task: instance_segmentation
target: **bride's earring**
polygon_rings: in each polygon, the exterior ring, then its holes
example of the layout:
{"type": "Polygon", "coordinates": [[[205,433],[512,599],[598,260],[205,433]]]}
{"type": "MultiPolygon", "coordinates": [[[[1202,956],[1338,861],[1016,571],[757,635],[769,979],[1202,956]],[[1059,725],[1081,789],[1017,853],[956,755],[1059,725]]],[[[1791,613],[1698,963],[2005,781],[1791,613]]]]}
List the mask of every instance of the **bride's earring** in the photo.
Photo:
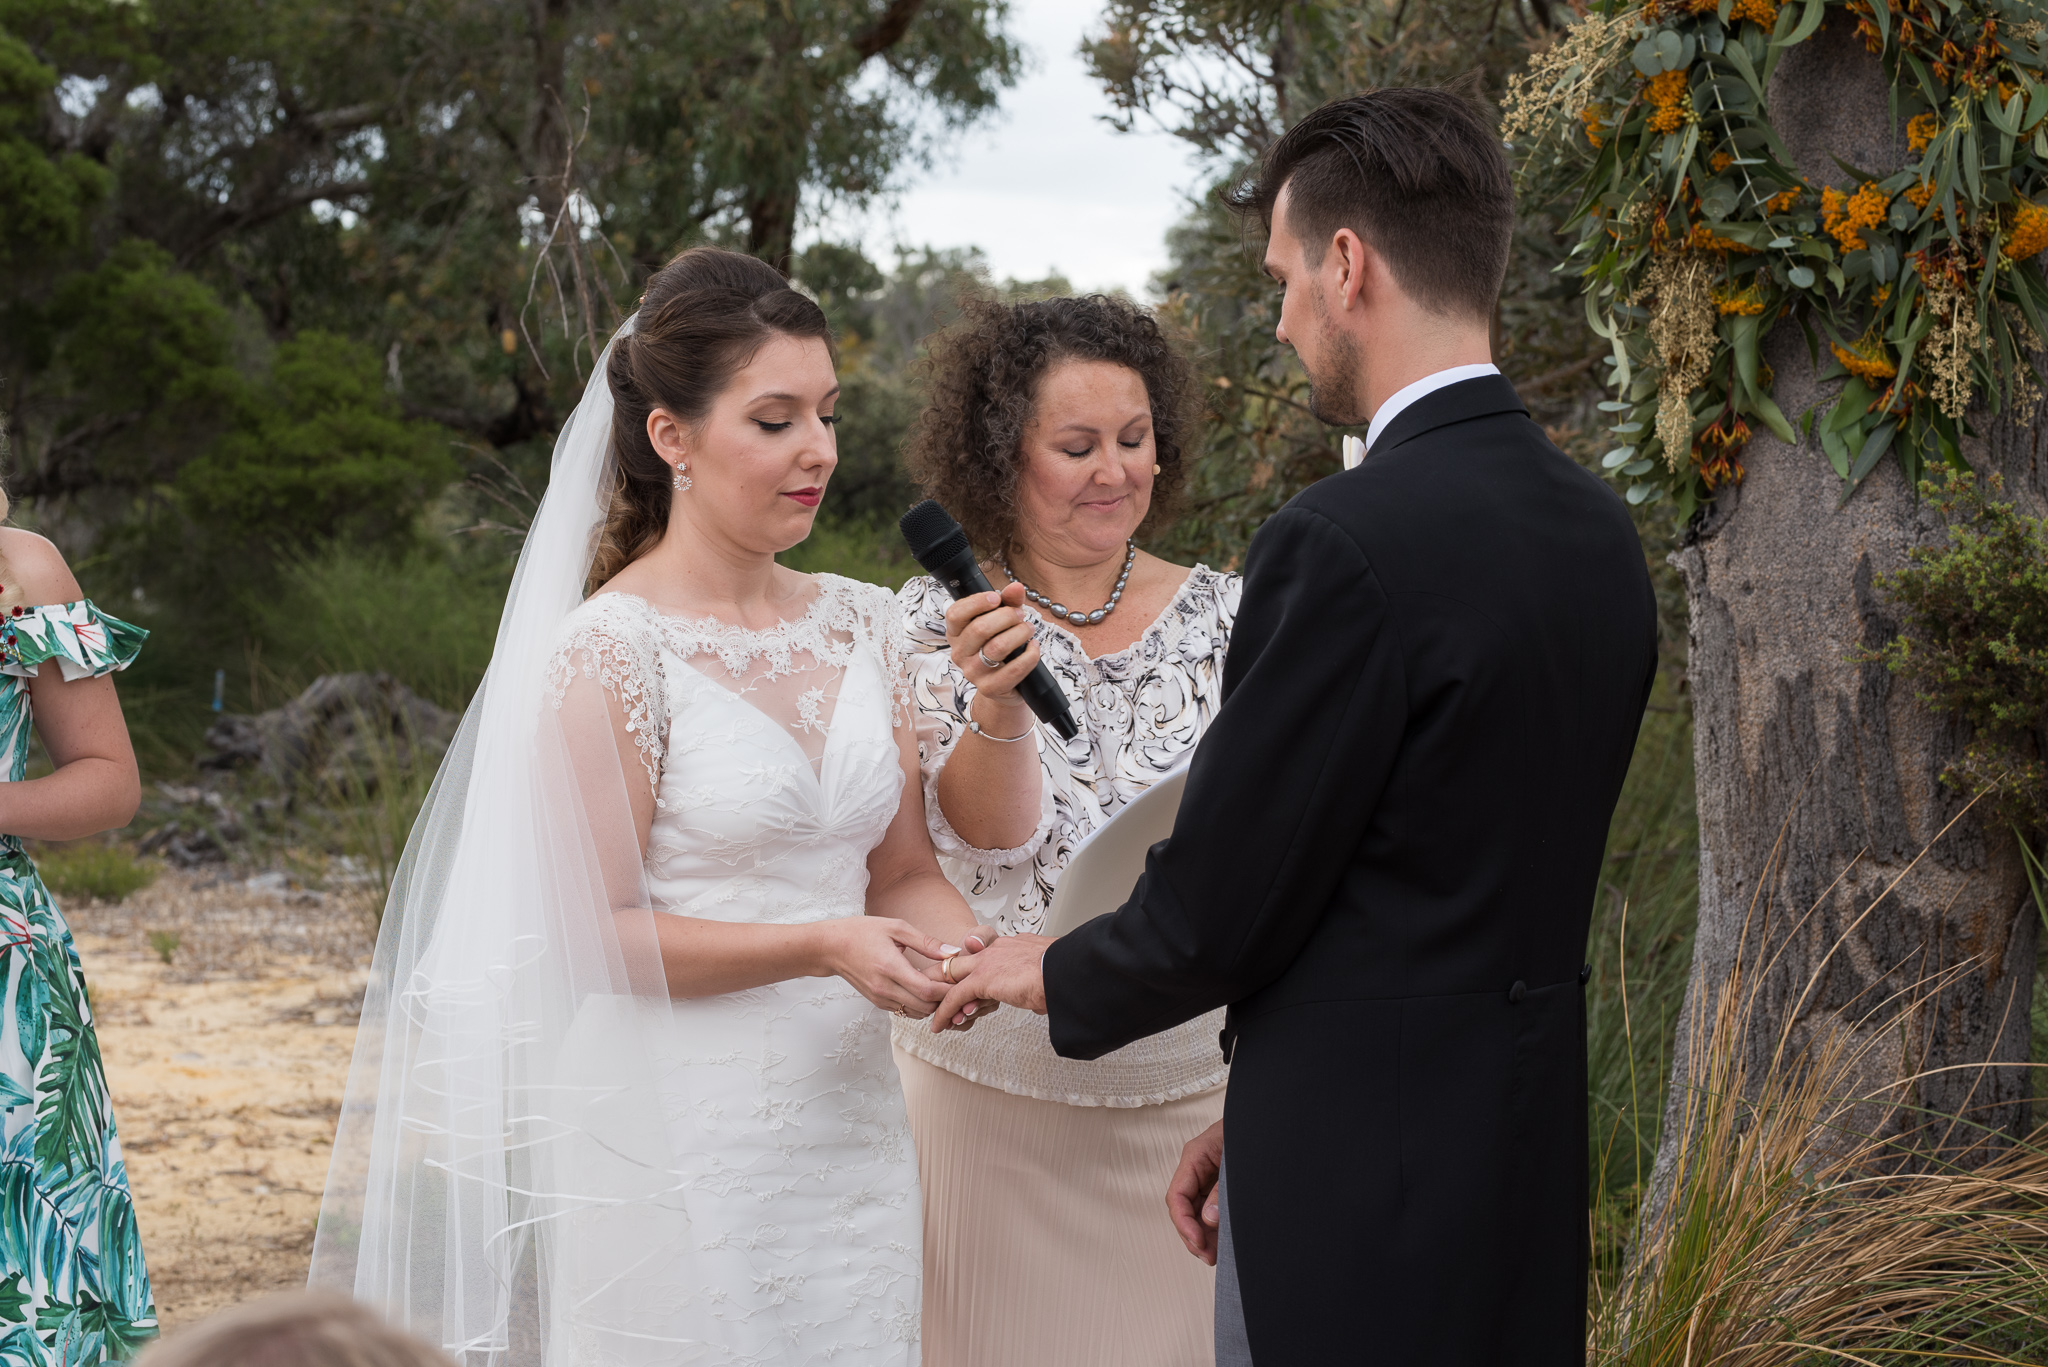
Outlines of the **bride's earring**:
{"type": "Polygon", "coordinates": [[[1162,466],[1156,462],[1153,468],[1153,473],[1155,477],[1162,473],[1162,466]]]}
{"type": "Polygon", "coordinates": [[[672,481],[672,488],[677,493],[685,492],[692,487],[693,481],[687,473],[687,469],[684,464],[678,463],[674,470],[672,481]]]}

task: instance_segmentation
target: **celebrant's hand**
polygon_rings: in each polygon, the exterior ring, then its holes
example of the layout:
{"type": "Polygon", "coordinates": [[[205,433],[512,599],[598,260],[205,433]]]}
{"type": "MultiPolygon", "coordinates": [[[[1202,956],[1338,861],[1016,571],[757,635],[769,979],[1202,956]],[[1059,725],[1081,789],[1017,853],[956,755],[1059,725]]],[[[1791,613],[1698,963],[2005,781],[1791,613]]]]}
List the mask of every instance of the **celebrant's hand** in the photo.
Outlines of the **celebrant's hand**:
{"type": "Polygon", "coordinates": [[[1185,1145],[1181,1159],[1171,1179],[1166,1199],[1171,1219],[1189,1251],[1209,1266],[1215,1266],[1221,1213],[1217,1185],[1222,1162],[1223,1122],[1219,1121],[1185,1145]]]}
{"type": "Polygon", "coordinates": [[[1043,1014],[1047,1011],[1040,962],[1052,939],[1040,935],[1021,934],[1001,937],[981,952],[955,960],[953,975],[956,984],[939,1004],[932,1017],[934,1034],[968,1019],[967,1007],[980,1000],[991,1000],[1043,1014]]]}
{"type": "Polygon", "coordinates": [[[999,592],[975,594],[954,601],[945,614],[950,656],[985,702],[1004,711],[1003,717],[983,715],[982,725],[990,725],[999,720],[1020,723],[1001,735],[1026,734],[1035,723],[1014,690],[1039,662],[1040,650],[1022,609],[1024,586],[1013,581],[999,592]],[[1014,661],[1007,658],[1021,649],[1014,661]]]}

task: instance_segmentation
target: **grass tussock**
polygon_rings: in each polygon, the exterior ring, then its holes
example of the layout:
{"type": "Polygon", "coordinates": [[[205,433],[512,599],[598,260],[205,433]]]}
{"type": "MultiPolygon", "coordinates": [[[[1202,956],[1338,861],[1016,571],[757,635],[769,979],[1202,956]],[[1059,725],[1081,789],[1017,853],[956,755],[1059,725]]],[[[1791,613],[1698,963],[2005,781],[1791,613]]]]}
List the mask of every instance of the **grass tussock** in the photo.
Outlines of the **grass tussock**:
{"type": "Polygon", "coordinates": [[[34,852],[35,866],[58,904],[87,901],[117,903],[153,883],[159,870],[154,862],[139,858],[124,846],[91,841],[41,846],[34,852]]]}
{"type": "Polygon", "coordinates": [[[1594,968],[1587,990],[1591,1221],[1595,1266],[1610,1276],[1618,1270],[1630,1244],[1639,1200],[1655,1160],[1663,1100],[1671,1068],[1670,1046],[1691,963],[1698,896],[1698,838],[1690,716],[1684,700],[1666,677],[1658,683],[1613,820],[1592,922],[1587,958],[1594,968]]]}
{"type": "Polygon", "coordinates": [[[1795,1052],[1781,1035],[1764,1051],[1749,1048],[1757,1019],[1751,981],[1763,978],[1738,957],[1737,968],[1693,1009],[1691,1087],[1682,1103],[1671,1169],[1642,1205],[1631,1252],[1619,1265],[1596,1270],[1588,1360],[1603,1367],[1812,1367],[1822,1364],[1994,1363],[2037,1364],[2048,1360],[2048,1130],[2013,1144],[1973,1171],[1871,1135],[1871,1119],[1895,1103],[1856,1091],[1862,1061],[1845,1034],[1795,1052]]]}

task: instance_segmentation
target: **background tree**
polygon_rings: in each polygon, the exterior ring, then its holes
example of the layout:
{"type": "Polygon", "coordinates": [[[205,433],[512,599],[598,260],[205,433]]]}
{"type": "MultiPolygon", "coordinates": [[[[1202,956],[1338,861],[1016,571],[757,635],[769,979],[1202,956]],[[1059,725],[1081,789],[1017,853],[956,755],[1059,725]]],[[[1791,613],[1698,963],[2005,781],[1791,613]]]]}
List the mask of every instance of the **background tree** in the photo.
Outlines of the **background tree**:
{"type": "Polygon", "coordinates": [[[788,267],[795,234],[831,206],[872,201],[952,133],[986,112],[1019,68],[1001,0],[793,0],[671,4],[642,0],[295,0],[228,8],[193,0],[0,0],[0,179],[11,210],[0,222],[0,374],[19,517],[61,533],[96,592],[128,594],[134,615],[175,614],[181,629],[144,658],[138,702],[210,689],[213,671],[258,649],[276,619],[256,609],[337,544],[395,565],[423,552],[462,563],[461,579],[502,580],[514,542],[443,534],[502,513],[476,480],[530,503],[544,485],[552,431],[579,395],[593,356],[649,272],[682,247],[705,240],[754,249],[788,267]],[[228,555],[241,572],[225,594],[215,569],[228,555]]]}
{"type": "MultiPolygon", "coordinates": [[[[1892,462],[1882,463],[1848,499],[1815,434],[1792,444],[1760,431],[1743,454],[1744,476],[1692,527],[1676,560],[1687,586],[1703,859],[1693,998],[1682,1015],[1660,1176],[1667,1170],[1686,1093],[1688,1035],[1711,1011],[1712,986],[1737,957],[1770,967],[1757,986],[1755,1048],[1773,1049],[1781,1033],[1801,1052],[1847,1037],[1859,1051],[1861,1089],[1888,1103],[1868,1118],[1873,1134],[1897,1136],[1948,1161],[1981,1162],[2031,1125],[2031,1021],[2039,923],[2014,828],[1940,779],[1968,744],[1968,729],[1931,709],[1868,654],[1896,639],[1904,617],[1877,582],[1906,568],[1911,550],[1940,542],[1944,525],[1892,462]]],[[[1767,91],[1773,117],[1808,182],[1852,185],[1840,162],[1887,174],[1903,163],[1908,142],[1882,67],[1850,24],[1836,23],[1785,56],[1767,91]]],[[[1971,465],[2004,472],[2009,490],[2037,510],[2048,490],[2035,449],[2039,397],[1997,419],[1977,403],[1964,449],[1971,465]]],[[[1794,323],[1775,327],[1763,346],[1786,415],[1827,408],[1842,382],[1826,380],[1794,323]]]]}

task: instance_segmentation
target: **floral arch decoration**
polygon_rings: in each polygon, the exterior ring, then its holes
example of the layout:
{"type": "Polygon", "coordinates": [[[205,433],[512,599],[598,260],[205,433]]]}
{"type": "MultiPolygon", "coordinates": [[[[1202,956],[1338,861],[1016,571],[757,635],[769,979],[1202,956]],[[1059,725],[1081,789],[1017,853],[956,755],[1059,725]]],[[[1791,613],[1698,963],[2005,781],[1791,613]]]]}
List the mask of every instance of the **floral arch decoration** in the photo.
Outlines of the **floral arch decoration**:
{"type": "Polygon", "coordinates": [[[2031,260],[2048,247],[2048,46],[2039,0],[1604,0],[1509,82],[1502,123],[1526,188],[1571,208],[1562,230],[1578,239],[1563,269],[1579,273],[1589,325],[1612,345],[1606,403],[1619,442],[1601,461],[1635,505],[1670,497],[1682,522],[1742,475],[1742,450],[1758,426],[1794,443],[1794,424],[1772,399],[1773,373],[1760,357],[1760,336],[1787,314],[1798,321],[1823,379],[1847,379],[1833,405],[1798,416],[1844,481],[1844,502],[1890,452],[1914,488],[1930,464],[1960,465],[1964,412],[1980,392],[1994,411],[2039,401],[2032,356],[2048,333],[2048,288],[2031,260]],[[1913,164],[1886,176],[1841,161],[1844,188],[1804,181],[1769,118],[1766,91],[1779,59],[1827,23],[1852,22],[1889,77],[1893,120],[1903,121],[1913,164]]]}

